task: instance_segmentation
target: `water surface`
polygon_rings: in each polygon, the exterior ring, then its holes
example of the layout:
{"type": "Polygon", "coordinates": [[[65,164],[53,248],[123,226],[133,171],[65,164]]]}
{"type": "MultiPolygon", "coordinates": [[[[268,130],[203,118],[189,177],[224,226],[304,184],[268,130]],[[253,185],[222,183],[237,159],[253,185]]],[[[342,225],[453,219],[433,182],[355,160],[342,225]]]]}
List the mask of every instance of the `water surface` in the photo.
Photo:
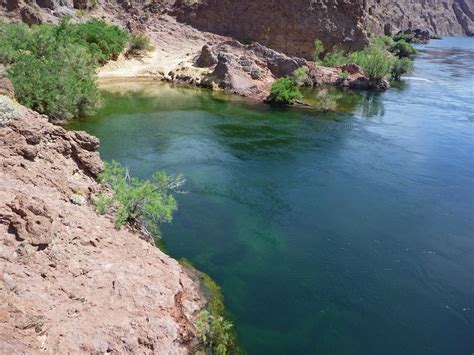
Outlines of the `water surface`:
{"type": "Polygon", "coordinates": [[[213,94],[205,91],[174,88],[162,84],[128,85],[104,92],[105,105],[95,118],[71,123],[70,128],[86,130],[100,138],[102,158],[114,159],[130,167],[133,174],[147,179],[156,170],[186,174],[188,194],[176,196],[180,206],[172,224],[163,226],[167,247],[173,257],[185,257],[220,282],[242,344],[249,354],[473,354],[474,345],[474,39],[450,38],[422,47],[415,71],[409,78],[386,93],[348,93],[338,96],[339,113],[319,113],[308,110],[279,109],[213,94]]]}

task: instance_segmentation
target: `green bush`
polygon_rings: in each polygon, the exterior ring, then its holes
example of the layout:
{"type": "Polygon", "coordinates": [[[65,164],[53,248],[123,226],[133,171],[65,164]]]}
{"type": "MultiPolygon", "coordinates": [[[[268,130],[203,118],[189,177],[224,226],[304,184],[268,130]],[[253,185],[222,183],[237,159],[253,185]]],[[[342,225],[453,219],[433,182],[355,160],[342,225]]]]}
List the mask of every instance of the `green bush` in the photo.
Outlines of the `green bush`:
{"type": "Polygon", "coordinates": [[[198,316],[195,323],[198,331],[198,337],[202,344],[214,353],[220,355],[227,355],[233,346],[233,338],[231,330],[233,326],[230,322],[226,321],[222,316],[217,315],[213,315],[207,311],[202,311],[198,316]]]}
{"type": "Polygon", "coordinates": [[[307,67],[300,67],[296,69],[295,69],[293,73],[293,77],[296,84],[299,85],[303,85],[306,79],[308,78],[307,67]]]}
{"type": "Polygon", "coordinates": [[[19,51],[28,50],[30,46],[31,40],[31,33],[27,25],[22,23],[17,23],[13,24],[0,24],[0,63],[6,64],[10,64],[14,62],[18,55],[19,51]]]}
{"type": "Polygon", "coordinates": [[[400,80],[401,76],[404,74],[412,72],[414,67],[413,62],[413,61],[408,58],[404,57],[406,58],[399,58],[395,60],[392,66],[391,72],[391,76],[393,80],[400,80]]]}
{"type": "Polygon", "coordinates": [[[287,105],[293,103],[294,101],[302,98],[302,95],[300,91],[294,81],[287,77],[283,77],[275,81],[272,86],[270,90],[270,100],[275,103],[287,105]]]}
{"type": "Polygon", "coordinates": [[[335,67],[339,65],[348,64],[350,61],[349,57],[342,51],[340,50],[335,50],[335,51],[328,53],[319,63],[324,66],[329,67],[335,67]]]}
{"type": "Polygon", "coordinates": [[[153,45],[151,44],[150,40],[145,34],[137,32],[135,32],[130,35],[127,53],[129,55],[138,55],[145,51],[150,51],[154,49],[153,45]]]}
{"type": "Polygon", "coordinates": [[[314,42],[313,59],[314,61],[318,61],[320,58],[321,54],[323,54],[325,50],[324,46],[321,40],[317,39],[314,42]]]}
{"type": "Polygon", "coordinates": [[[377,80],[381,79],[390,73],[394,59],[392,55],[381,49],[376,47],[368,47],[361,51],[352,53],[350,57],[354,63],[358,64],[363,70],[370,80],[377,80]]]}
{"type": "Polygon", "coordinates": [[[376,47],[390,51],[392,51],[392,49],[395,44],[395,42],[392,37],[388,36],[381,36],[377,37],[374,37],[370,42],[370,46],[376,47]]]}
{"type": "Polygon", "coordinates": [[[127,169],[118,163],[113,161],[112,163],[106,163],[104,172],[98,176],[99,182],[106,185],[112,189],[112,196],[104,197],[104,195],[100,195],[96,202],[98,212],[104,212],[111,206],[115,206],[116,226],[120,227],[128,223],[131,225],[138,225],[147,229],[148,224],[152,225],[164,222],[171,222],[173,216],[173,212],[177,209],[176,199],[169,193],[180,187],[183,181],[182,176],[172,177],[168,176],[160,172],[155,173],[150,180],[141,180],[130,176],[127,169]]]}
{"type": "Polygon", "coordinates": [[[400,58],[412,57],[413,56],[417,54],[417,51],[415,47],[411,44],[402,39],[394,43],[394,45],[392,46],[390,51],[394,54],[400,58]]]}
{"type": "Polygon", "coordinates": [[[95,66],[116,57],[124,48],[127,38],[127,33],[118,27],[107,25],[104,21],[94,20],[79,24],[70,24],[68,18],[63,18],[58,25],[50,25],[46,24],[34,26],[30,29],[25,24],[0,24],[0,62],[10,65],[6,73],[11,80],[15,89],[17,99],[23,104],[41,113],[47,114],[53,120],[64,120],[79,116],[93,114],[99,103],[100,96],[95,81],[95,66]]]}
{"type": "Polygon", "coordinates": [[[66,17],[60,20],[60,24],[56,27],[57,39],[69,43],[75,43],[80,45],[86,47],[99,64],[104,64],[111,60],[115,60],[124,49],[127,42],[128,36],[127,32],[117,26],[112,25],[108,25],[104,20],[92,19],[84,23],[74,24],[69,24],[69,18],[66,17]]]}
{"type": "Polygon", "coordinates": [[[349,78],[350,74],[350,73],[346,71],[342,71],[339,75],[339,77],[341,80],[345,80],[349,78]]]}
{"type": "Polygon", "coordinates": [[[75,45],[71,45],[54,47],[54,41],[51,48],[48,43],[42,41],[48,41],[46,36],[41,42],[44,48],[40,48],[39,42],[35,42],[38,46],[35,50],[44,53],[54,50],[54,54],[42,56],[38,56],[31,52],[24,51],[16,60],[6,72],[15,89],[16,98],[23,104],[41,113],[49,115],[52,120],[65,120],[80,116],[92,114],[99,104],[100,98],[94,78],[95,74],[92,58],[84,48],[75,45]]]}

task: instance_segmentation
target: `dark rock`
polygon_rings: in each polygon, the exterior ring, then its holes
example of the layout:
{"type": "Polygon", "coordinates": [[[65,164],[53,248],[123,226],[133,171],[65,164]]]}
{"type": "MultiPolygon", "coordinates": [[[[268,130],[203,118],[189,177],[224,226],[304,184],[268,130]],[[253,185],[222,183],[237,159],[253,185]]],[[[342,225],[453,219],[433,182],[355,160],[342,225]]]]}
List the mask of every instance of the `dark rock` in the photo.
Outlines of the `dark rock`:
{"type": "Polygon", "coordinates": [[[24,6],[20,11],[20,13],[22,21],[30,26],[42,23],[42,19],[39,13],[34,9],[28,6],[24,6]]]}
{"type": "Polygon", "coordinates": [[[13,11],[17,9],[18,9],[19,5],[19,0],[7,0],[6,3],[6,7],[7,11],[13,11]]]}
{"type": "Polygon", "coordinates": [[[45,8],[53,10],[57,7],[58,7],[58,3],[57,0],[36,0],[36,4],[41,8],[45,8]]]}
{"type": "Polygon", "coordinates": [[[201,53],[195,64],[197,67],[204,68],[210,67],[216,64],[217,64],[218,61],[216,57],[212,52],[209,46],[208,45],[204,45],[201,51],[201,53]]]}
{"type": "Polygon", "coordinates": [[[92,8],[92,6],[89,0],[73,0],[73,7],[76,9],[82,10],[86,10],[92,8]]]}

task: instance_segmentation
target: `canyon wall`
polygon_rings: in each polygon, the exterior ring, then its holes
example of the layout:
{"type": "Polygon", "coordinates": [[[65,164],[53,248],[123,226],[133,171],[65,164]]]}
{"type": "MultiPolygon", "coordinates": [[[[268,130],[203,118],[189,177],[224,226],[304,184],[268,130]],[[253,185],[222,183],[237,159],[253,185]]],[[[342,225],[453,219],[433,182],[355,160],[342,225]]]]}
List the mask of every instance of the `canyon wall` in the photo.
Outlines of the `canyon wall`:
{"type": "Polygon", "coordinates": [[[294,56],[310,57],[314,39],[320,38],[329,49],[335,46],[348,50],[359,49],[365,44],[371,35],[394,33],[400,30],[417,29],[427,30],[434,35],[474,35],[474,5],[472,0],[295,0],[291,1],[283,0],[242,0],[238,1],[228,0],[207,0],[197,1],[177,0],[178,19],[204,30],[235,37],[242,41],[255,41],[294,56]]]}

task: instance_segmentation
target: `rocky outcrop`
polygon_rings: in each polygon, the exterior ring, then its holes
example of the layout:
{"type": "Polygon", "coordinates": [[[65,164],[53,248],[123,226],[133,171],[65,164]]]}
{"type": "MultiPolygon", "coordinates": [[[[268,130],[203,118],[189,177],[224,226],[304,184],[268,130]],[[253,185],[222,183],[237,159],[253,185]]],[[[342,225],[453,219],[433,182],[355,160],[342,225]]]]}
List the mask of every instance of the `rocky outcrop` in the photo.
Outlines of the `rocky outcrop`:
{"type": "Polygon", "coordinates": [[[70,132],[49,123],[46,117],[19,106],[6,96],[0,96],[3,107],[10,107],[12,114],[0,124],[0,212],[0,354],[23,353],[136,353],[177,354],[186,353],[195,342],[195,330],[192,320],[203,304],[198,286],[176,261],[167,256],[154,246],[142,240],[140,234],[127,229],[116,230],[112,218],[96,215],[90,199],[99,188],[93,177],[103,169],[97,150],[99,143],[97,139],[83,132],[70,132]]]}

